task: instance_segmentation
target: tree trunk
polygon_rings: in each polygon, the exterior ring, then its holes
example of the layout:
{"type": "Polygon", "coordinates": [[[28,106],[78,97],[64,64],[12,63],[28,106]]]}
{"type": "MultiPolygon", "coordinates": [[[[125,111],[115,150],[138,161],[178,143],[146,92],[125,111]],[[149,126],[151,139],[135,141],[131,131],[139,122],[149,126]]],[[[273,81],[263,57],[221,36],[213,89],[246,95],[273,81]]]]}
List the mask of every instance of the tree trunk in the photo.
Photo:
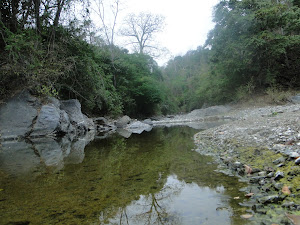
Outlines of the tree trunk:
{"type": "Polygon", "coordinates": [[[16,32],[18,28],[18,23],[17,16],[18,12],[19,0],[12,0],[11,3],[12,12],[11,19],[11,30],[12,32],[16,32]]]}
{"type": "Polygon", "coordinates": [[[36,28],[37,32],[40,33],[41,29],[40,16],[40,2],[41,4],[40,0],[34,0],[35,12],[36,28]]]}
{"type": "Polygon", "coordinates": [[[60,15],[63,7],[65,3],[65,0],[57,0],[57,9],[55,17],[53,24],[54,28],[57,28],[58,26],[60,15]]]}

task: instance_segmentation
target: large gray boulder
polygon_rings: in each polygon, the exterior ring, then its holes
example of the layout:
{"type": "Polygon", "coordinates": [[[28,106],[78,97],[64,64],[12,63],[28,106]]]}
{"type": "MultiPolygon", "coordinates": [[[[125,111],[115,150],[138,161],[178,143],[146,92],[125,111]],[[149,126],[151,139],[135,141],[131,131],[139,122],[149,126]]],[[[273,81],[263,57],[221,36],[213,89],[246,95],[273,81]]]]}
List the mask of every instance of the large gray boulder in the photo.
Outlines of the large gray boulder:
{"type": "Polygon", "coordinates": [[[122,117],[116,121],[116,124],[117,128],[124,128],[129,122],[130,124],[131,118],[128,116],[126,115],[122,117]]]}
{"type": "Polygon", "coordinates": [[[38,103],[37,99],[30,95],[29,91],[23,91],[16,95],[0,106],[0,135],[2,140],[16,139],[20,137],[24,137],[28,135],[31,131],[33,121],[37,117],[38,113],[37,107],[38,103]]]}
{"type": "Polygon", "coordinates": [[[54,135],[59,131],[60,125],[61,114],[59,109],[57,108],[52,104],[47,104],[49,105],[43,105],[37,118],[36,122],[33,127],[33,129],[30,135],[30,137],[38,137],[50,135],[54,135]]]}
{"type": "Polygon", "coordinates": [[[73,99],[69,100],[61,101],[60,109],[63,110],[68,114],[71,124],[75,126],[76,130],[78,135],[82,135],[86,133],[89,129],[90,130],[94,129],[94,124],[92,119],[90,119],[83,114],[82,115],[81,109],[81,105],[77,99],[73,99]]]}

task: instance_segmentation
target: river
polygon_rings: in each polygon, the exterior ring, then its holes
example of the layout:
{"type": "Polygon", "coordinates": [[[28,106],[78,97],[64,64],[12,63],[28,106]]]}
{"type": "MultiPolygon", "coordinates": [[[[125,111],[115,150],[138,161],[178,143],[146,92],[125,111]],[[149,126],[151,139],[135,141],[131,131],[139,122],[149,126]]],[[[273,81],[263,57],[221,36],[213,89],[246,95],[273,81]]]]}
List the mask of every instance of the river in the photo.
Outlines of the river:
{"type": "Polygon", "coordinates": [[[247,221],[241,218],[246,209],[238,204],[244,201],[244,193],[238,190],[244,186],[237,178],[225,175],[217,171],[217,166],[211,157],[202,155],[196,152],[192,137],[198,130],[189,127],[179,126],[155,128],[150,132],[144,132],[140,135],[134,134],[127,139],[116,134],[101,140],[95,140],[85,147],[83,161],[76,164],[65,164],[62,168],[54,169],[50,167],[38,166],[32,171],[20,174],[12,173],[0,165],[0,224],[132,224],[210,224],[215,225],[238,224],[246,224],[247,221]]]}

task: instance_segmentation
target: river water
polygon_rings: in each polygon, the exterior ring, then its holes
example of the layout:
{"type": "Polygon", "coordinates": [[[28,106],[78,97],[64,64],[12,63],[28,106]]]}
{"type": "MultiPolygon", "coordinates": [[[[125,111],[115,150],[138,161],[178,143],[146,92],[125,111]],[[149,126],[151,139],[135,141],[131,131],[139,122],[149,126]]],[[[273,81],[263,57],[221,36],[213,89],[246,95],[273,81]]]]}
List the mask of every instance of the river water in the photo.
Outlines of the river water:
{"type": "Polygon", "coordinates": [[[154,128],[151,132],[145,132],[139,135],[132,135],[127,139],[118,135],[114,135],[105,139],[92,141],[85,149],[83,162],[75,164],[67,164],[59,170],[41,166],[30,172],[19,174],[11,174],[0,165],[0,224],[119,224],[209,224],[213,225],[242,224],[248,222],[240,217],[247,210],[238,204],[244,200],[243,193],[238,190],[244,186],[235,178],[216,172],[217,166],[210,157],[202,155],[193,150],[194,146],[192,137],[198,131],[189,127],[154,128]]]}

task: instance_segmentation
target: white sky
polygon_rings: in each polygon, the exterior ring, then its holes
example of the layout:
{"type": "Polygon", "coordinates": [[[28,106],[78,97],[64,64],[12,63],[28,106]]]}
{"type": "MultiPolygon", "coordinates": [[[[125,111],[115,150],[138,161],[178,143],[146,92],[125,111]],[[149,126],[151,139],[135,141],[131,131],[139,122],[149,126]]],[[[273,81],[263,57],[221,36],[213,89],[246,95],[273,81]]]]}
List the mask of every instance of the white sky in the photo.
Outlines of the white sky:
{"type": "MultiPolygon", "coordinates": [[[[121,0],[121,11],[120,9],[117,24],[121,25],[123,19],[127,14],[132,13],[148,12],[156,14],[160,14],[164,16],[166,25],[163,31],[156,36],[160,46],[168,49],[171,54],[167,57],[156,59],[160,66],[167,62],[170,57],[172,57],[185,54],[187,51],[195,49],[199,46],[204,44],[208,33],[213,27],[212,17],[213,7],[221,0],[121,0]]],[[[120,45],[126,48],[131,48],[128,46],[120,45]]],[[[111,0],[106,0],[110,2],[111,0]]]]}

